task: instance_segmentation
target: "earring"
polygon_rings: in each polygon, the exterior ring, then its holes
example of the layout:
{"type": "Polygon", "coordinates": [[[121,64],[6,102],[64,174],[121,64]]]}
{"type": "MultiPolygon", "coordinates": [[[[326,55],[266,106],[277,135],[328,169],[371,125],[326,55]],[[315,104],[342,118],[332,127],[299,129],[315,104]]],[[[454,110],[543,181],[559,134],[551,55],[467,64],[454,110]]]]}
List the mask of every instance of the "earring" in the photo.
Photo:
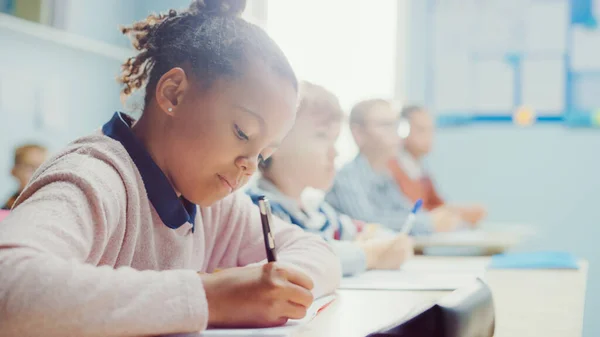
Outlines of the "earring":
{"type": "Polygon", "coordinates": [[[167,110],[170,112],[174,111],[173,110],[170,106],[167,110]]]}

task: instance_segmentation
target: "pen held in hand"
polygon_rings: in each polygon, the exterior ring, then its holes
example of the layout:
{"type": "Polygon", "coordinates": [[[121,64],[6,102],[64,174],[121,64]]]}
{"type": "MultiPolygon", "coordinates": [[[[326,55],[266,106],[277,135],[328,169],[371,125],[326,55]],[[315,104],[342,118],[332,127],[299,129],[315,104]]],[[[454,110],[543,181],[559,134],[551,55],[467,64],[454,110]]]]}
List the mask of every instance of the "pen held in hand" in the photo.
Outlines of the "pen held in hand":
{"type": "Polygon", "coordinates": [[[416,213],[418,212],[421,207],[423,203],[423,199],[418,199],[409,215],[407,217],[403,226],[401,230],[401,233],[406,234],[408,235],[412,229],[416,217],[416,213]]]}
{"type": "Polygon", "coordinates": [[[268,200],[265,196],[261,196],[258,200],[260,211],[264,242],[266,251],[267,259],[270,263],[276,261],[275,244],[270,225],[272,220],[272,216],[270,204],[268,200]]]}

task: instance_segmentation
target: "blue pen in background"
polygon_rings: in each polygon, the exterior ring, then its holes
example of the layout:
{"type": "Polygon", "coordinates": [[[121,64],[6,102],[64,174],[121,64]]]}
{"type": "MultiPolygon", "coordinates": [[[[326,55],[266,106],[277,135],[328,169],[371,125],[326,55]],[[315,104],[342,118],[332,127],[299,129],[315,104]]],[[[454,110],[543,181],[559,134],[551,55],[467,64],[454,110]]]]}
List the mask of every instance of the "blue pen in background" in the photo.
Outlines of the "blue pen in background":
{"type": "Polygon", "coordinates": [[[406,234],[408,235],[412,229],[416,217],[416,213],[418,212],[421,207],[423,203],[423,199],[418,199],[414,205],[414,206],[411,212],[407,217],[401,231],[401,233],[406,234]]]}

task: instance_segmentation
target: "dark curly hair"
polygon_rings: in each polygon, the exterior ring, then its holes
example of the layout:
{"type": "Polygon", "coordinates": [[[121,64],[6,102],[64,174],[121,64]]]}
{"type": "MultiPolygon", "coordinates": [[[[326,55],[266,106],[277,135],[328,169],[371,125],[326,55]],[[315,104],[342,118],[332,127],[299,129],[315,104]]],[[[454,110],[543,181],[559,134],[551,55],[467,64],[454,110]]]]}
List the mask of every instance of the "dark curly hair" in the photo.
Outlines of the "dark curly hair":
{"type": "Polygon", "coordinates": [[[149,15],[146,19],[121,29],[122,33],[129,36],[135,49],[139,51],[137,55],[128,59],[122,66],[122,71],[117,81],[123,85],[122,94],[124,98],[134,91],[146,85],[145,105],[151,100],[157,83],[164,74],[171,69],[186,64],[191,66],[196,77],[207,88],[213,79],[225,76],[235,77],[241,75],[250,62],[262,62],[285,78],[290,80],[297,91],[297,78],[286,57],[277,45],[261,28],[244,20],[240,16],[246,5],[246,0],[197,0],[192,2],[188,10],[178,11],[171,9],[167,13],[149,15]]]}

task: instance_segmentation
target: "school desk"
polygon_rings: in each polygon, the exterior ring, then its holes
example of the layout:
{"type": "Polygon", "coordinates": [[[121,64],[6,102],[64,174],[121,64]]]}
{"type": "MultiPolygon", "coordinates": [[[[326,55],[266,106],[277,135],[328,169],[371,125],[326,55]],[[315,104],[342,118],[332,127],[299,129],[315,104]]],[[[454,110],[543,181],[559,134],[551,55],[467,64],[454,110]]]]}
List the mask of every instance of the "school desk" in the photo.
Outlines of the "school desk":
{"type": "MultiPolygon", "coordinates": [[[[495,303],[496,319],[496,337],[526,336],[531,337],[552,337],[581,336],[582,330],[588,262],[580,261],[580,270],[489,270],[485,272],[485,279],[491,288],[495,303]]],[[[413,308],[434,302],[450,292],[355,290],[339,290],[337,300],[324,310],[295,336],[302,337],[333,336],[362,337],[409,314],[413,308]]],[[[425,257],[415,257],[437,263],[457,264],[474,259],[488,259],[480,257],[425,257]]]]}
{"type": "Polygon", "coordinates": [[[452,255],[456,256],[475,255],[491,255],[501,253],[521,243],[530,237],[535,235],[535,231],[529,226],[516,224],[488,223],[481,225],[480,229],[474,230],[444,233],[436,233],[431,235],[414,238],[415,250],[418,254],[435,255],[452,255]]]}

